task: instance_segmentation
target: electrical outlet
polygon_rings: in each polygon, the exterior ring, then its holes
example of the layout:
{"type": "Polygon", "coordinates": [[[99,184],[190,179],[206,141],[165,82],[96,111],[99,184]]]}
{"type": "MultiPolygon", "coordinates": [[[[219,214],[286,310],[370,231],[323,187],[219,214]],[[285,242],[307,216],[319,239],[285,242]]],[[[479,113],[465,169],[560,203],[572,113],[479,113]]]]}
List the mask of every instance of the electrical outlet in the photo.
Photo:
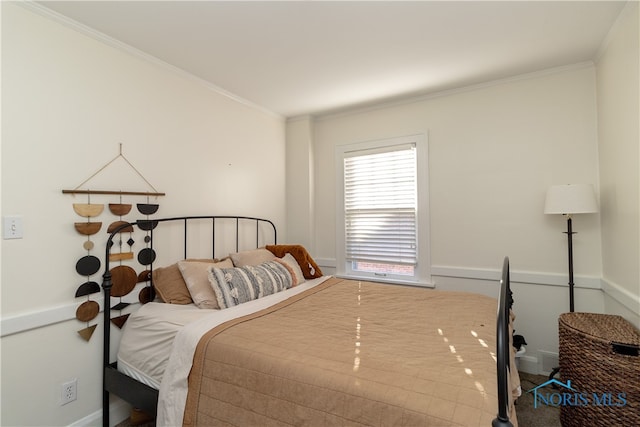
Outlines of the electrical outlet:
{"type": "Polygon", "coordinates": [[[61,385],[61,396],[60,405],[64,405],[73,401],[77,400],[77,379],[73,379],[73,380],[66,382],[61,385]]]}

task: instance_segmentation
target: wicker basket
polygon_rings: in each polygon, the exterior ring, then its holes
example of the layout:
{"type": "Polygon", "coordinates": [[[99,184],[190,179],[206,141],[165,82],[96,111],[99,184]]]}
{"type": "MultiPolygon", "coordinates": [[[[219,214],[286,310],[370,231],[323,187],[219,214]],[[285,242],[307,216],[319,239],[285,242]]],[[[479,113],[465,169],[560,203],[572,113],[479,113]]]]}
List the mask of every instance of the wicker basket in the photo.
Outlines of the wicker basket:
{"type": "Polygon", "coordinates": [[[564,389],[561,393],[568,392],[572,403],[563,402],[561,406],[561,421],[563,426],[640,426],[640,357],[637,352],[640,345],[640,334],[630,323],[620,316],[589,313],[565,313],[560,315],[559,324],[560,373],[563,383],[571,382],[571,387],[575,392],[564,389]]]}

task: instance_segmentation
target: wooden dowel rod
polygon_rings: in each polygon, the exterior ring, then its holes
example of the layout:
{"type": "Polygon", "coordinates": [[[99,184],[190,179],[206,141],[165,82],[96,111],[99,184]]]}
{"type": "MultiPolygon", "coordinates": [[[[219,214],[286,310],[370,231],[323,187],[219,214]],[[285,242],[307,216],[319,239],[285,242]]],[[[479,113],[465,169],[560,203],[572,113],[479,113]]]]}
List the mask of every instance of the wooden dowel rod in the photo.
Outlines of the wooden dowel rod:
{"type": "Polygon", "coordinates": [[[146,196],[165,196],[165,193],[151,192],[144,192],[122,191],[115,191],[93,190],[62,190],[62,194],[87,194],[92,195],[90,194],[111,195],[123,195],[146,196]]]}

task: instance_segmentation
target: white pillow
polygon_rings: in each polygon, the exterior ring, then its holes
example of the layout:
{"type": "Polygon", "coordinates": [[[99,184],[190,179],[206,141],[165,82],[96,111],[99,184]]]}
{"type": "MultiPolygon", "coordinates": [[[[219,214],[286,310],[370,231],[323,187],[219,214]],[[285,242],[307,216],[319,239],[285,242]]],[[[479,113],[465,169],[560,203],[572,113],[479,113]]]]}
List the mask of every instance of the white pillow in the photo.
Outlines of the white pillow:
{"type": "Polygon", "coordinates": [[[287,267],[292,275],[293,281],[293,285],[291,286],[296,286],[300,284],[305,282],[306,280],[300,266],[295,258],[290,253],[286,253],[282,258],[277,258],[274,260],[280,262],[287,267]]]}
{"type": "Polygon", "coordinates": [[[178,262],[178,266],[194,303],[198,308],[205,309],[219,309],[217,298],[210,284],[208,275],[211,267],[224,268],[230,268],[234,266],[230,258],[224,260],[216,263],[196,262],[182,261],[178,262]]]}

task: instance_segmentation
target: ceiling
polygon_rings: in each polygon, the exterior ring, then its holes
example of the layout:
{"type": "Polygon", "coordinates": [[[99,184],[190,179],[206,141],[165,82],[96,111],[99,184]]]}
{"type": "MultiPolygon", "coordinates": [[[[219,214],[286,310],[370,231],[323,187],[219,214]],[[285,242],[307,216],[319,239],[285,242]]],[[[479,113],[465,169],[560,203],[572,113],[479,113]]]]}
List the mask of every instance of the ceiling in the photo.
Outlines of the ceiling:
{"type": "Polygon", "coordinates": [[[40,5],[81,24],[85,31],[103,33],[98,37],[123,43],[193,75],[226,93],[284,117],[319,114],[375,103],[428,94],[538,71],[593,60],[626,2],[608,1],[469,1],[256,1],[43,1],[40,5]]]}

